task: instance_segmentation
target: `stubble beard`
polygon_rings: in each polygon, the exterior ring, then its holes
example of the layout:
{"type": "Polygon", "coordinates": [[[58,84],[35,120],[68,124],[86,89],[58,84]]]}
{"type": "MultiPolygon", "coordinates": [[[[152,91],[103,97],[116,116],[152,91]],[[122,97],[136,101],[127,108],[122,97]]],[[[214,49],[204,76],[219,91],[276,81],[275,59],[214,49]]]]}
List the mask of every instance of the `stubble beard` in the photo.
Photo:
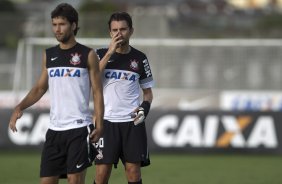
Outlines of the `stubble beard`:
{"type": "Polygon", "coordinates": [[[125,40],[123,41],[118,45],[122,46],[129,45],[129,40],[125,40]]]}
{"type": "Polygon", "coordinates": [[[61,37],[56,35],[56,37],[57,41],[58,41],[62,43],[66,43],[70,40],[71,36],[69,33],[68,35],[64,35],[61,37]]]}

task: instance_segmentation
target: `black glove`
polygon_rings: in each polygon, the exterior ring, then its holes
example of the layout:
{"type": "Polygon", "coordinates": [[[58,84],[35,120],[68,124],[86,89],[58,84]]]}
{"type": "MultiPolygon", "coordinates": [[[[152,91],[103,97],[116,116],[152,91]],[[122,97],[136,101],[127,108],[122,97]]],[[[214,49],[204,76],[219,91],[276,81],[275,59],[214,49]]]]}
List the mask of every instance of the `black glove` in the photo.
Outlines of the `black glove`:
{"type": "Polygon", "coordinates": [[[145,118],[146,117],[147,117],[148,114],[150,110],[150,106],[151,106],[150,102],[146,101],[143,101],[139,108],[141,108],[139,109],[144,111],[145,118]]]}

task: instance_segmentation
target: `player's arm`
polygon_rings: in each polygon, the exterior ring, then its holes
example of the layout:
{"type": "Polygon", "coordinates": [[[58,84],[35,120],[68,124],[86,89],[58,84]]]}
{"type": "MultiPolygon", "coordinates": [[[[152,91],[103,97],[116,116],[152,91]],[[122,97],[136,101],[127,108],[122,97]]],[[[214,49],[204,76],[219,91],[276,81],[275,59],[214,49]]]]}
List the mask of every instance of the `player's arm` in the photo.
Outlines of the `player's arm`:
{"type": "Polygon", "coordinates": [[[151,104],[153,99],[153,93],[151,88],[145,88],[147,89],[142,89],[143,91],[143,101],[139,107],[139,111],[140,109],[144,111],[145,119],[149,113],[151,104]]]}
{"type": "Polygon", "coordinates": [[[18,119],[22,116],[23,112],[23,110],[31,106],[35,103],[44,95],[48,88],[48,74],[46,66],[46,53],[44,53],[43,58],[41,75],[36,83],[33,87],[24,98],[14,109],[10,119],[9,126],[12,131],[15,132],[17,131],[16,124],[17,119],[18,119]]]}
{"type": "Polygon", "coordinates": [[[136,117],[134,119],[134,124],[137,125],[142,122],[143,122],[145,118],[146,118],[149,113],[151,105],[153,98],[153,93],[151,88],[145,88],[147,89],[142,89],[143,91],[143,101],[139,107],[133,111],[136,113],[136,117]]]}
{"type": "Polygon", "coordinates": [[[90,78],[91,85],[92,89],[92,93],[94,104],[95,109],[93,117],[93,121],[95,124],[95,129],[90,135],[92,142],[97,142],[101,136],[102,135],[103,127],[104,106],[104,105],[102,84],[101,77],[101,76],[98,64],[98,58],[94,51],[92,50],[91,50],[88,56],[88,67],[90,78]]]}
{"type": "Polygon", "coordinates": [[[120,36],[118,33],[113,36],[109,45],[108,51],[106,53],[99,63],[99,67],[101,72],[104,70],[107,64],[111,57],[115,52],[119,45],[122,41],[120,38],[121,38],[121,34],[120,36]]]}
{"type": "Polygon", "coordinates": [[[153,93],[151,88],[145,88],[147,89],[142,89],[143,91],[143,101],[147,101],[151,104],[153,100],[153,93]]]}

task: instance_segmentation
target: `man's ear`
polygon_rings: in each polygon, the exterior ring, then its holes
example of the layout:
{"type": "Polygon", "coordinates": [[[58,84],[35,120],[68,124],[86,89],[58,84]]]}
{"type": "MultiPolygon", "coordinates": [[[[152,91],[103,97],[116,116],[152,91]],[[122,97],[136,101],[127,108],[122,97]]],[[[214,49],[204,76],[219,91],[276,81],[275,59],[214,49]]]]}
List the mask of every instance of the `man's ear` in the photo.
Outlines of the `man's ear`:
{"type": "Polygon", "coordinates": [[[130,30],[130,35],[132,35],[134,31],[134,30],[133,26],[130,30]]]}
{"type": "Polygon", "coordinates": [[[72,30],[74,31],[77,27],[76,23],[74,21],[72,24],[72,30]]]}
{"type": "Polygon", "coordinates": [[[114,35],[110,30],[109,33],[111,37],[112,39],[114,35]]]}

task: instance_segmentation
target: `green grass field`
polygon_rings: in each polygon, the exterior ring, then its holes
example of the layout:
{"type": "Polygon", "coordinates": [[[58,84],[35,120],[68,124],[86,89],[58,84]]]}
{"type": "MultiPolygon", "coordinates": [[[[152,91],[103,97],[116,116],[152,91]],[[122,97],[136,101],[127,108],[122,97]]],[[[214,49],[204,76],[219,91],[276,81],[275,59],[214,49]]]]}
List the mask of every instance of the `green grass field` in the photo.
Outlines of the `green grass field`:
{"type": "MultiPolygon", "coordinates": [[[[194,154],[151,154],[151,166],[142,169],[143,179],[144,184],[199,184],[282,184],[282,156],[260,155],[248,155],[230,154],[226,155],[222,154],[198,155],[194,154]]],[[[40,153],[10,152],[0,152],[0,184],[39,184],[39,171],[40,153]]],[[[110,184],[127,184],[123,171],[123,167],[120,163],[117,169],[113,169],[112,175],[110,180],[110,184]]],[[[92,184],[93,177],[95,170],[94,166],[88,169],[86,180],[88,184],[92,184]]],[[[67,184],[66,180],[61,180],[60,183],[67,184]]]]}

